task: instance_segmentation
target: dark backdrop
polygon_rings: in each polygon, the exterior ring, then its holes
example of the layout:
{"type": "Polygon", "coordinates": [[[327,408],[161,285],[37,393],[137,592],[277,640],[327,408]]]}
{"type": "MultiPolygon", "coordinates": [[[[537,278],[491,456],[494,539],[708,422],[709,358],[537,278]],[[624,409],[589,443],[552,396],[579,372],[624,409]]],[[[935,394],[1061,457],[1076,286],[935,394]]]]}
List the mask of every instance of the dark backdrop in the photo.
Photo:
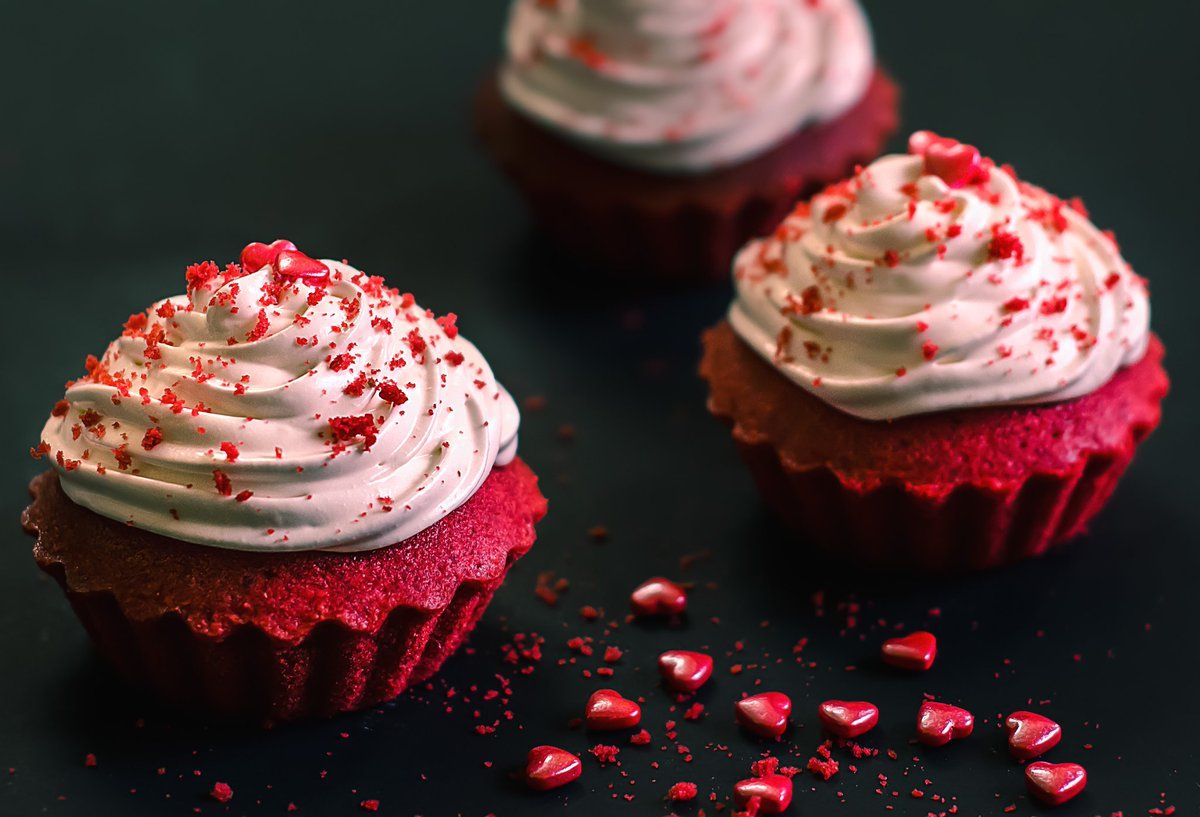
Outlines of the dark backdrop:
{"type": "Polygon", "coordinates": [[[1173,384],[1164,420],[1089,536],[1061,555],[998,573],[949,581],[903,582],[843,575],[812,559],[766,519],[722,429],[707,417],[694,371],[698,332],[724,309],[726,288],[642,295],[611,285],[544,249],[509,191],[471,146],[466,110],[471,89],[497,53],[503,4],[390,2],[6,3],[0,16],[0,250],[6,383],[0,591],[0,815],[259,813],[353,814],[369,798],[386,814],[522,814],[569,801],[576,813],[663,814],[667,786],[688,779],[723,797],[763,747],[736,732],[729,702],[758,681],[793,694],[799,718],[783,756],[801,765],[819,741],[812,710],[824,697],[871,697],[886,713],[870,743],[898,757],[861,760],[827,784],[801,776],[794,813],[918,814],[958,804],[960,814],[1035,813],[997,729],[998,714],[1031,705],[1062,721],[1067,735],[1051,759],[1084,761],[1093,776],[1088,792],[1060,814],[1137,814],[1174,804],[1181,815],[1200,812],[1196,690],[1198,517],[1195,495],[1197,239],[1195,132],[1197,3],[1078,0],[869,2],[882,61],[904,85],[903,123],[965,138],[1056,193],[1084,196],[1098,224],[1116,229],[1127,257],[1152,282],[1155,328],[1166,341],[1173,384]],[[430,688],[373,713],[264,733],[186,721],[122,689],[94,656],[56,588],[37,574],[16,520],[36,465],[26,457],[47,411],[87,352],[99,352],[128,313],[180,288],[183,265],[202,258],[231,259],[246,241],[280,236],[387,276],[439,312],[452,309],[516,396],[544,395],[547,408],[524,415],[522,450],[553,502],[537,548],[513,573],[471,642],[430,688]],[[506,777],[530,745],[551,741],[582,752],[597,739],[566,727],[598,680],[581,676],[599,656],[560,666],[574,634],[626,650],[611,682],[628,695],[645,695],[650,748],[624,747],[621,770],[586,761],[585,781],[559,793],[532,798],[506,777]],[[718,678],[700,697],[708,717],[678,726],[690,762],[663,736],[668,704],[654,682],[653,656],[669,646],[708,647],[718,656],[718,678]],[[630,587],[654,572],[697,582],[688,623],[677,628],[606,627],[577,618],[579,605],[598,605],[620,619],[630,587]],[[970,706],[981,720],[972,741],[937,753],[909,746],[913,713],[924,691],[970,706]],[[892,676],[871,660],[879,640],[898,627],[931,626],[943,640],[938,666],[918,679],[892,676]],[[529,675],[499,657],[515,632],[542,633],[544,658],[529,675]],[[535,576],[548,569],[571,583],[556,609],[534,599],[535,576]],[[232,784],[236,797],[225,807],[203,797],[216,779],[232,784]],[[483,700],[498,673],[511,680],[511,701],[483,700]],[[585,532],[600,523],[612,530],[608,543],[594,544],[585,532]],[[791,661],[793,645],[806,636],[805,665],[791,661]],[[497,721],[496,734],[476,736],[474,726],[497,721]],[[760,667],[733,676],[733,663],[760,667]]]}

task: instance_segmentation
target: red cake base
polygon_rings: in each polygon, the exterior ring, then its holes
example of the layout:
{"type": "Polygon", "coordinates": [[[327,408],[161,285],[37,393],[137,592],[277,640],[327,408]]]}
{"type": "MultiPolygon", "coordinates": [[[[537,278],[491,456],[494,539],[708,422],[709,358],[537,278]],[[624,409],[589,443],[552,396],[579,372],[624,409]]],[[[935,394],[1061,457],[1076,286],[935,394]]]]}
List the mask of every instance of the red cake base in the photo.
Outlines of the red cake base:
{"type": "Polygon", "coordinates": [[[768,505],[795,531],[835,555],[881,568],[955,570],[990,567],[1036,555],[1080,533],[1110,495],[1138,445],[1159,423],[1161,402],[1168,389],[1161,343],[1154,337],[1142,361],[1120,371],[1104,387],[1079,399],[1046,405],[968,409],[873,423],[839,412],[792,383],[748,348],[724,321],[705,333],[701,374],[710,384],[709,410],[730,426],[736,443],[768,505]]]}
{"type": "Polygon", "coordinates": [[[530,548],[547,504],[530,469],[519,460],[494,471],[469,501],[436,524],[399,544],[365,553],[250,553],[198,546],[127,527],[78,506],[65,495],[54,471],[37,476],[31,485],[33,500],[22,518],[25,529],[38,538],[33,553],[40,567],[56,578],[100,652],[129,680],[150,688],[169,702],[272,723],[359,709],[383,702],[435,673],[475,625],[512,564],[530,548]]]}
{"type": "Polygon", "coordinates": [[[855,165],[875,158],[898,123],[896,86],[879,71],[860,103],[836,120],[800,130],[783,144],[747,162],[702,175],[660,175],[623,167],[587,153],[515,112],[503,98],[493,74],[475,96],[475,127],[487,151],[520,190],[537,220],[552,238],[578,256],[617,276],[668,282],[727,279],[734,254],[749,238],[770,232],[799,199],[851,174],[855,165]]]}

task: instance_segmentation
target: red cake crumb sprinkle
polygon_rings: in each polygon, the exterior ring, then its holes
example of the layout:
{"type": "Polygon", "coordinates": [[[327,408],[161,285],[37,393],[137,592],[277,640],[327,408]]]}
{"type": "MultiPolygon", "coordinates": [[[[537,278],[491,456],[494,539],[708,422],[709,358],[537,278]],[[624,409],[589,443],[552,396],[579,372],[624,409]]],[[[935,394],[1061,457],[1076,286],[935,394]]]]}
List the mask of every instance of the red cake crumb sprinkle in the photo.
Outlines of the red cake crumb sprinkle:
{"type": "Polygon", "coordinates": [[[596,48],[594,41],[589,37],[582,36],[571,38],[568,42],[568,51],[570,55],[590,68],[598,70],[604,67],[608,62],[608,57],[596,48]]]}
{"type": "Polygon", "coordinates": [[[698,790],[696,783],[680,781],[673,784],[670,788],[667,795],[669,800],[677,802],[684,802],[692,800],[697,796],[698,790]]]}
{"type": "Polygon", "coordinates": [[[232,798],[234,793],[233,790],[227,783],[218,781],[214,783],[209,793],[210,797],[218,802],[225,803],[229,802],[232,798]]]}
{"type": "Polygon", "coordinates": [[[232,485],[228,475],[219,469],[214,469],[213,474],[214,484],[219,494],[223,496],[232,496],[232,485]]]}
{"type": "Polygon", "coordinates": [[[153,449],[163,441],[163,435],[162,430],[156,427],[152,427],[147,429],[140,444],[144,450],[149,451],[153,449]]]}
{"type": "Polygon", "coordinates": [[[355,416],[348,416],[329,418],[328,423],[336,441],[343,443],[352,442],[361,437],[364,442],[364,449],[369,451],[377,439],[378,430],[374,416],[369,414],[355,416]]]}
{"type": "Polygon", "coordinates": [[[620,748],[614,745],[597,744],[588,750],[602,766],[611,763],[616,763],[620,752],[620,748]]]}
{"type": "Polygon", "coordinates": [[[380,801],[376,799],[368,799],[360,802],[360,806],[361,810],[371,812],[377,812],[380,807],[380,801]]]}
{"type": "Polygon", "coordinates": [[[1002,225],[997,224],[992,226],[992,237],[988,249],[990,260],[1005,260],[1013,258],[1018,265],[1024,263],[1024,247],[1018,236],[1004,229],[1002,225]]]}
{"type": "Polygon", "coordinates": [[[240,455],[240,451],[234,443],[227,441],[220,442],[220,449],[225,455],[228,462],[236,462],[240,455]]]}
{"type": "Polygon", "coordinates": [[[461,353],[454,351],[448,351],[443,355],[443,359],[452,367],[456,367],[460,365],[464,362],[464,357],[461,353]]]}
{"type": "Polygon", "coordinates": [[[634,745],[648,745],[652,739],[650,734],[646,729],[642,729],[629,737],[629,742],[634,745]]]}
{"type": "Polygon", "coordinates": [[[402,405],[408,401],[408,397],[400,388],[396,383],[388,381],[379,385],[379,394],[382,399],[394,405],[402,405]]]}
{"type": "Polygon", "coordinates": [[[436,322],[442,329],[447,338],[452,340],[458,337],[459,331],[456,323],[457,319],[457,315],[451,312],[441,317],[435,318],[436,322]]]}

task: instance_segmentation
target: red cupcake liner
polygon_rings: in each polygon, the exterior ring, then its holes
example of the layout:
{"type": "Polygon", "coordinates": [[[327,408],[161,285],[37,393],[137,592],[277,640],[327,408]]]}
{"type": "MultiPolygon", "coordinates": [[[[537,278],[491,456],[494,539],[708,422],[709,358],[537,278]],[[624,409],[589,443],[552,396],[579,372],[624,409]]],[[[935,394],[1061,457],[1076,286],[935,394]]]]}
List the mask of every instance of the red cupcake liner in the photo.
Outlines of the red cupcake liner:
{"type": "MultiPolygon", "coordinates": [[[[780,432],[756,428],[759,420],[740,415],[731,392],[718,385],[733,370],[754,381],[750,389],[779,388],[785,401],[817,401],[766,365],[751,350],[734,348],[740,344],[726,323],[706,335],[706,355],[701,372],[721,398],[710,398],[709,410],[731,429],[736,446],[768,508],[801,538],[837,558],[875,569],[953,572],[996,567],[1039,555],[1085,531],[1087,524],[1105,504],[1134,455],[1135,449],[1158,424],[1168,383],[1161,365],[1162,348],[1156,338],[1142,361],[1119,374],[1090,399],[1097,425],[1109,425],[1114,414],[1123,416],[1122,425],[1103,432],[1104,444],[1066,455],[1066,464],[1049,467],[1028,464],[1020,475],[946,477],[945,483],[916,483],[882,470],[864,478],[862,469],[814,460],[797,461],[797,440],[779,444],[780,432]],[[1126,403],[1117,395],[1122,389],[1129,390],[1126,403]]],[[[996,411],[995,435],[1010,434],[1014,426],[1002,420],[1015,415],[1005,410],[996,411]]],[[[977,424],[991,422],[990,410],[967,410],[956,414],[977,424]]],[[[836,422],[865,431],[868,422],[840,414],[836,422]]],[[[923,427],[934,433],[956,422],[930,418],[923,427]]],[[[813,413],[834,412],[823,405],[813,407],[813,413]]],[[[875,440],[864,442],[866,458],[875,440]]],[[[805,429],[791,429],[801,438],[805,429]]]]}
{"type": "Polygon", "coordinates": [[[850,174],[855,165],[874,159],[898,125],[898,89],[886,75],[878,71],[862,99],[838,119],[803,129],[768,152],[737,165],[701,175],[659,175],[620,166],[587,153],[512,110],[500,92],[495,75],[489,77],[476,96],[474,110],[475,128],[487,152],[518,188],[542,229],[562,247],[617,277],[668,282],[726,280],[734,254],[749,238],[770,232],[798,200],[850,174]]]}
{"type": "MultiPolygon", "coordinates": [[[[864,491],[844,484],[828,467],[792,471],[769,443],[743,441],[735,431],[738,449],[767,505],[785,525],[833,556],[878,569],[936,570],[950,572],[991,568],[1037,556],[1085,531],[1087,523],[1106,502],[1133,456],[1133,444],[1126,451],[1094,452],[1069,473],[1032,475],[1019,489],[991,490],[981,485],[958,485],[943,500],[923,496],[896,484],[864,491]]],[[[1139,429],[1139,439],[1150,432],[1139,429]]]]}
{"type": "MultiPolygon", "coordinates": [[[[545,512],[545,502],[536,488],[536,479],[520,461],[503,469],[509,484],[493,489],[497,468],[477,493],[501,494],[486,512],[498,506],[526,516],[528,535],[512,542],[499,564],[462,580],[439,605],[447,580],[440,564],[430,564],[432,576],[418,582],[425,594],[360,617],[341,610],[295,626],[294,631],[282,631],[277,623],[250,619],[221,626],[211,626],[218,616],[166,608],[155,610],[127,587],[102,587],[113,579],[89,574],[88,564],[72,560],[74,545],[47,541],[61,532],[64,514],[90,515],[99,527],[113,524],[69,503],[53,473],[41,475],[30,487],[35,499],[24,517],[25,527],[39,539],[34,552],[40,567],[56,579],[99,652],[131,683],[147,689],[170,704],[271,724],[311,717],[326,717],[383,703],[433,675],[473,629],[510,568],[533,545],[533,525],[545,512]]],[[[476,497],[435,525],[460,525],[468,537],[489,520],[471,509],[476,497]]],[[[290,554],[238,554],[227,558],[287,559],[290,554]]],[[[372,554],[408,546],[403,543],[365,554],[368,564],[372,554]]],[[[171,548],[200,548],[171,540],[171,548]]],[[[466,565],[462,572],[473,573],[477,565],[466,565]]],[[[237,599],[223,603],[236,611],[237,599]]],[[[364,554],[349,554],[362,564],[364,554]]]]}

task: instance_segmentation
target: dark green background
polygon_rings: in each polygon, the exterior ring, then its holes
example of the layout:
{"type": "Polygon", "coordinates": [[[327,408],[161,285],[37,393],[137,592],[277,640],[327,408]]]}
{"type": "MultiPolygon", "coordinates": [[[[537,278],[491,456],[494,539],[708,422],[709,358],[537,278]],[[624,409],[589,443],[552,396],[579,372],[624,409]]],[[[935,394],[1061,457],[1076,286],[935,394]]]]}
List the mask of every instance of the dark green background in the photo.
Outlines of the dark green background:
{"type": "Polygon", "coordinates": [[[724,795],[761,748],[734,729],[727,707],[757,677],[794,695],[799,718],[792,742],[801,764],[818,741],[812,710],[825,697],[870,697],[885,709],[872,744],[899,750],[901,761],[869,760],[827,784],[800,777],[794,814],[925,814],[934,804],[907,796],[914,785],[956,797],[962,814],[1032,813],[1017,767],[1005,757],[995,715],[1032,703],[1063,722],[1068,734],[1051,759],[1086,762],[1093,782],[1061,815],[1143,814],[1164,796],[1185,815],[1200,812],[1195,602],[1200,522],[1196,499],[1197,236],[1197,3],[869,1],[881,59],[903,85],[905,128],[931,128],[972,142],[1054,193],[1084,196],[1098,224],[1116,229],[1128,260],[1152,282],[1154,325],[1166,342],[1173,387],[1165,417],[1092,534],[1063,555],[991,575],[917,584],[845,576],[810,558],[766,519],[722,429],[707,417],[694,371],[698,331],[722,312],[726,289],[638,295],[545,250],[514,196],[471,145],[466,100],[498,49],[503,4],[390,2],[314,4],[222,2],[2,3],[0,18],[0,240],[5,371],[2,515],[10,523],[0,543],[0,815],[279,813],[292,800],[307,814],[356,814],[361,798],[380,798],[383,814],[521,814],[569,800],[576,814],[666,814],[661,794],[680,778],[724,795]],[[429,695],[405,696],[382,712],[262,733],[184,722],[125,691],[92,655],[57,589],[38,575],[16,522],[35,465],[26,455],[49,408],[88,352],[100,352],[128,313],[181,288],[183,265],[199,259],[231,260],[245,242],[285,235],[316,255],[345,256],[443,312],[452,309],[516,396],[546,395],[547,410],[524,416],[522,448],[553,502],[537,548],[513,573],[472,640],[477,652],[453,658],[429,695]],[[581,751],[597,740],[564,727],[597,682],[556,664],[570,635],[604,633],[573,615],[582,603],[620,614],[631,586],[660,571],[699,582],[686,628],[623,627],[608,639],[628,651],[613,683],[628,695],[646,695],[646,725],[660,739],[667,703],[654,681],[653,656],[669,646],[709,646],[718,657],[718,678],[699,698],[711,707],[707,721],[680,727],[697,760],[687,765],[672,751],[625,749],[625,769],[637,785],[587,759],[585,782],[553,795],[531,798],[505,777],[531,744],[550,741],[581,751]],[[489,738],[472,734],[471,704],[443,714],[444,687],[489,683],[511,631],[543,632],[547,657],[533,676],[514,676],[513,720],[489,738]],[[906,746],[922,691],[969,705],[981,719],[975,739],[939,753],[906,746]],[[897,624],[936,628],[944,649],[935,670],[916,679],[891,676],[870,661],[877,643],[897,624]],[[785,663],[734,678],[728,664],[786,655],[802,635],[816,670],[785,663]],[[535,574],[550,568],[573,583],[557,611],[532,598],[535,574]],[[838,602],[862,604],[859,627],[843,634],[838,602]],[[236,789],[228,808],[202,797],[218,778],[236,789]],[[611,542],[595,546],[584,533],[594,523],[612,528],[611,542]],[[677,556],[708,549],[712,557],[681,573],[677,556]],[[808,596],[825,587],[830,612],[817,618],[808,596]],[[901,798],[874,795],[879,771],[901,798]],[[573,444],[557,438],[564,422],[578,430],[573,444]],[[734,760],[704,747],[727,744],[734,760]]]}

